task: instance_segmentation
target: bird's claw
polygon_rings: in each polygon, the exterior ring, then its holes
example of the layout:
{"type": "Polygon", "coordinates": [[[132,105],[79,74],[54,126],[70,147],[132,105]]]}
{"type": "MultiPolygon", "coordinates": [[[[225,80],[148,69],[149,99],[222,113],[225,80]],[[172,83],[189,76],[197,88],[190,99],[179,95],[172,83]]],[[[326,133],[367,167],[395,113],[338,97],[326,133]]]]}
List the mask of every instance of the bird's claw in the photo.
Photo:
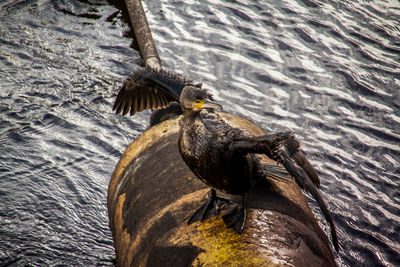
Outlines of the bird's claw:
{"type": "Polygon", "coordinates": [[[228,228],[232,228],[233,229],[239,234],[243,231],[245,225],[246,217],[246,211],[244,207],[235,203],[232,203],[227,212],[222,216],[225,224],[226,224],[228,228]]]}
{"type": "Polygon", "coordinates": [[[197,221],[202,221],[205,219],[210,218],[219,214],[221,210],[225,207],[226,203],[227,204],[232,202],[228,200],[217,196],[215,191],[216,190],[212,189],[208,192],[208,197],[207,201],[192,214],[188,221],[188,224],[191,224],[197,221]]]}

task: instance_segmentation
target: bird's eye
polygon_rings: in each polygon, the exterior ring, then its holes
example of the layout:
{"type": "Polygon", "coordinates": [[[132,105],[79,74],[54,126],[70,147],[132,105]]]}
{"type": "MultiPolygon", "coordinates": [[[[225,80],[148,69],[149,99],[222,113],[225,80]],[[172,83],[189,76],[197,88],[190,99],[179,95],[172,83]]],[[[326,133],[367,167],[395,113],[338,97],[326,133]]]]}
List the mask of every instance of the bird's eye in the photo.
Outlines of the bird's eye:
{"type": "Polygon", "coordinates": [[[196,103],[200,104],[202,101],[200,99],[196,99],[195,102],[196,103]]]}

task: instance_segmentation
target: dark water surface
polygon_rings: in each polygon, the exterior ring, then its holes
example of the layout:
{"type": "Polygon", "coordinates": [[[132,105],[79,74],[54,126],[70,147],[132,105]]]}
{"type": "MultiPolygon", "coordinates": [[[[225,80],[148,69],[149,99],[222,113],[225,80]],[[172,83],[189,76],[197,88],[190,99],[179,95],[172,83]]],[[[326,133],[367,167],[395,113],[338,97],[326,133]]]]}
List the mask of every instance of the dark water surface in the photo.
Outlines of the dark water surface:
{"type": "MultiPolygon", "coordinates": [[[[226,111],[248,118],[269,131],[294,130],[309,160],[317,167],[322,181],[322,192],[337,225],[342,251],[334,256],[340,266],[400,266],[400,3],[396,1],[342,1],[304,0],[270,1],[192,1],[149,0],[143,2],[164,67],[184,74],[209,88],[226,111]]],[[[11,264],[18,266],[77,265],[81,266],[112,265],[114,255],[106,208],[106,192],[113,169],[126,146],[148,127],[149,112],[140,113],[131,118],[113,115],[111,108],[118,88],[129,72],[138,66],[139,55],[130,45],[132,40],[122,36],[128,30],[117,8],[104,1],[27,0],[23,1],[3,0],[0,4],[0,266],[11,264]]],[[[313,209],[325,230],[326,224],[318,209],[313,209]]]]}

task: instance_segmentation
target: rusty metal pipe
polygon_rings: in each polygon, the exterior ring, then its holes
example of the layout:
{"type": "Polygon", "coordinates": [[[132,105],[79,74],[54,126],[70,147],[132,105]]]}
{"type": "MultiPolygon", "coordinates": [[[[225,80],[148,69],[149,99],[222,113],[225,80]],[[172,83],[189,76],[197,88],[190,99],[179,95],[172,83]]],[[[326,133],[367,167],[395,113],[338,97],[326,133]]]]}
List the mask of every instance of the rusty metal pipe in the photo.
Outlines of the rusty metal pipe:
{"type": "Polygon", "coordinates": [[[140,0],[125,0],[125,4],[127,8],[132,25],[139,48],[139,51],[142,59],[145,66],[149,66],[155,68],[161,68],[161,61],[158,54],[147,20],[143,7],[140,0]]]}

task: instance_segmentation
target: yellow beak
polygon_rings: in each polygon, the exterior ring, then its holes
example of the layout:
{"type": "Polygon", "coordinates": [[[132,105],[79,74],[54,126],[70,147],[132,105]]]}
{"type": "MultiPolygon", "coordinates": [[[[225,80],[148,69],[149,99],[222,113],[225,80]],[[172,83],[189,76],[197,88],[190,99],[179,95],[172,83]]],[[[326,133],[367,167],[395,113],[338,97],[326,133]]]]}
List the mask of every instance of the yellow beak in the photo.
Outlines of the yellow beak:
{"type": "Polygon", "coordinates": [[[205,109],[203,108],[217,109],[221,111],[223,110],[222,106],[221,105],[208,100],[196,100],[194,106],[195,107],[200,110],[205,109]]]}

